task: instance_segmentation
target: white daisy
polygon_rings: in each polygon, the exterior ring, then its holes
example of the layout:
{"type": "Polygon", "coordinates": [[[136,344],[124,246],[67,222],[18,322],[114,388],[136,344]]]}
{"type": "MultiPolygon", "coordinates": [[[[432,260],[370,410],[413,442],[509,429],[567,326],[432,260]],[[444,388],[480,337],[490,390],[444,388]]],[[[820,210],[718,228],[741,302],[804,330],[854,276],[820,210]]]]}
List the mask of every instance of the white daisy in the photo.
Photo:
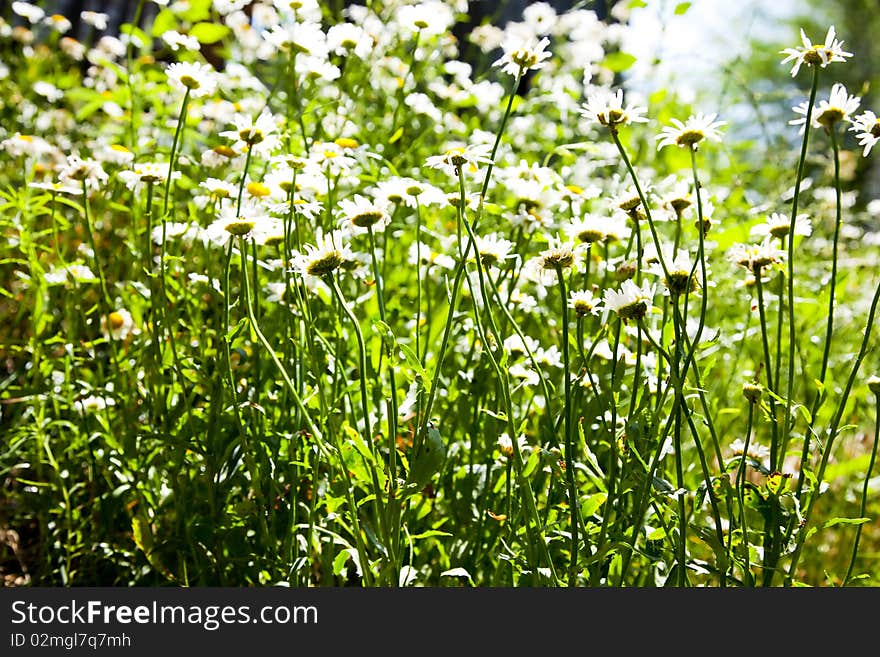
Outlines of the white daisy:
{"type": "Polygon", "coordinates": [[[673,126],[664,127],[659,135],[655,137],[658,141],[657,149],[672,145],[690,148],[696,150],[697,144],[705,139],[721,142],[721,136],[717,129],[725,125],[725,121],[715,121],[717,114],[704,115],[700,113],[691,116],[683,123],[677,119],[671,119],[673,126]]]}
{"type": "Polygon", "coordinates": [[[630,319],[641,320],[652,306],[652,301],[655,293],[654,286],[646,283],[641,287],[629,278],[623,282],[619,291],[607,289],[604,295],[604,302],[606,310],[615,312],[619,318],[625,321],[630,319]]]}
{"type": "Polygon", "coordinates": [[[190,96],[195,97],[203,97],[213,94],[217,86],[217,74],[210,65],[193,62],[177,62],[170,65],[165,71],[170,83],[181,91],[189,90],[190,96]]]}
{"type": "Polygon", "coordinates": [[[867,156],[873,147],[880,139],[880,119],[871,111],[865,111],[853,120],[850,130],[857,133],[856,135],[860,145],[864,147],[863,156],[867,156]]]}
{"type": "Polygon", "coordinates": [[[493,164],[489,156],[492,148],[484,144],[450,148],[441,155],[428,157],[425,162],[426,166],[443,170],[449,175],[455,175],[459,169],[463,170],[467,169],[471,173],[475,173],[481,164],[493,164]]]}
{"type": "Polygon", "coordinates": [[[295,254],[293,261],[294,269],[301,274],[316,277],[322,277],[330,275],[347,263],[355,262],[356,258],[345,240],[342,232],[337,230],[324,234],[319,229],[316,234],[315,245],[306,244],[304,253],[295,254]]]}
{"type": "Polygon", "coordinates": [[[794,64],[791,71],[791,76],[795,78],[801,65],[805,63],[812,66],[819,65],[824,68],[831,62],[843,62],[853,54],[842,50],[843,42],[835,39],[835,27],[831,25],[826,35],[825,43],[821,45],[814,45],[801,28],[800,33],[803,47],[789,48],[782,50],[779,54],[787,54],[786,58],[782,60],[783,64],[793,60],[794,64]]]}
{"type": "Polygon", "coordinates": [[[364,233],[371,229],[378,231],[384,229],[391,221],[388,211],[388,202],[381,198],[372,200],[355,193],[353,199],[343,199],[339,203],[345,225],[352,228],[353,234],[364,233]]]}
{"type": "MultiPolygon", "coordinates": [[[[750,233],[751,236],[762,237],[769,235],[775,238],[780,239],[786,237],[790,231],[790,218],[780,213],[773,213],[768,216],[766,221],[751,228],[750,233]]],[[[800,236],[810,236],[812,232],[812,225],[810,219],[804,214],[800,214],[796,217],[794,234],[800,236]]]]}
{"type": "Polygon", "coordinates": [[[592,123],[597,123],[615,129],[620,126],[636,122],[645,123],[648,119],[644,117],[647,107],[629,105],[623,106],[623,90],[619,89],[615,92],[605,88],[593,88],[592,92],[588,94],[586,103],[581,106],[580,113],[583,118],[592,123]]]}
{"type": "Polygon", "coordinates": [[[549,39],[543,38],[539,41],[533,37],[523,38],[518,35],[512,35],[503,45],[504,54],[492,64],[499,67],[505,72],[514,76],[521,75],[527,71],[543,68],[546,64],[545,60],[551,57],[551,53],[544,50],[549,43],[549,39]]]}

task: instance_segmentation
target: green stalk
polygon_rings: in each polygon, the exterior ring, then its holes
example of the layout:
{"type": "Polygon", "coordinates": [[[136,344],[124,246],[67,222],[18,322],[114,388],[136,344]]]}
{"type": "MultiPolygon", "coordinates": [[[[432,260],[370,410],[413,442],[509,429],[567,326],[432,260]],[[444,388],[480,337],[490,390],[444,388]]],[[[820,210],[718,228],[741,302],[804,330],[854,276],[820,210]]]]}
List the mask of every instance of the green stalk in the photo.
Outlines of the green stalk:
{"type": "MultiPolygon", "coordinates": [[[[818,86],[819,72],[819,67],[813,64],[813,76],[811,90],[806,113],[806,118],[801,152],[798,164],[792,204],[792,209],[789,227],[787,282],[789,314],[789,340],[786,406],[782,435],[783,440],[787,440],[791,425],[791,416],[794,375],[796,333],[794,303],[794,233],[799,201],[800,189],[804,171],[812,120],[812,114],[818,86]]],[[[771,447],[771,469],[773,469],[780,455],[776,453],[777,444],[771,447]]]]}
{"type": "MultiPolygon", "coordinates": [[[[859,518],[865,518],[869,483],[876,459],[878,448],[878,438],[880,438],[880,413],[877,412],[880,407],[880,390],[875,393],[875,427],[872,451],[863,486],[860,505],[859,518]]],[[[852,575],[858,553],[860,538],[864,524],[859,524],[856,531],[851,558],[845,577],[843,579],[841,586],[846,586],[852,575]]]]}
{"type": "Polygon", "coordinates": [[[566,469],[570,514],[570,530],[571,538],[570,542],[569,587],[577,586],[577,568],[579,545],[578,537],[579,515],[577,490],[574,475],[575,464],[571,434],[571,415],[572,411],[569,351],[568,302],[564,275],[561,267],[558,263],[555,267],[558,281],[562,311],[563,372],[565,397],[564,408],[564,434],[566,469]]]}
{"type": "MultiPolygon", "coordinates": [[[[743,580],[746,586],[754,586],[754,580],[751,572],[749,551],[750,547],[744,498],[744,490],[746,467],[746,460],[750,443],[754,416],[754,407],[756,402],[749,400],[748,404],[748,417],[743,451],[737,475],[736,484],[739,506],[741,528],[745,563],[743,567],[743,580]]],[[[730,545],[728,545],[728,554],[730,554],[730,545]]]]}
{"type": "MultiPolygon", "coordinates": [[[[822,385],[817,392],[811,411],[811,421],[804,437],[801,459],[802,468],[808,461],[811,437],[817,413],[825,395],[823,387],[827,373],[831,342],[832,342],[838,265],[838,250],[840,230],[842,221],[842,207],[840,175],[839,148],[835,126],[829,129],[834,159],[834,171],[836,198],[835,228],[833,238],[832,270],[829,285],[829,298],[825,339],[819,381],[822,385]]],[[[800,500],[805,477],[801,474],[798,479],[796,497],[800,500]]],[[[793,233],[788,238],[793,240],[793,233]]]]}
{"type": "Polygon", "coordinates": [[[822,457],[817,474],[815,488],[811,493],[802,522],[803,527],[798,535],[790,566],[785,578],[785,586],[791,585],[806,537],[806,530],[816,502],[820,496],[821,485],[824,479],[825,472],[846,406],[849,400],[849,395],[867,351],[878,303],[880,299],[880,284],[878,284],[873,297],[860,348],[852,368],[835,413],[829,426],[828,437],[822,452],[822,457]]]}
{"type": "Polygon", "coordinates": [[[359,367],[359,381],[361,408],[364,421],[363,438],[370,450],[372,458],[370,469],[376,502],[379,507],[379,514],[380,520],[387,543],[390,547],[390,536],[385,517],[381,510],[382,500],[382,490],[376,471],[376,465],[379,461],[371,428],[368,395],[366,380],[367,374],[366,347],[359,321],[345,300],[339,287],[335,276],[327,275],[325,280],[343,311],[353,326],[358,347],[359,367]]]}

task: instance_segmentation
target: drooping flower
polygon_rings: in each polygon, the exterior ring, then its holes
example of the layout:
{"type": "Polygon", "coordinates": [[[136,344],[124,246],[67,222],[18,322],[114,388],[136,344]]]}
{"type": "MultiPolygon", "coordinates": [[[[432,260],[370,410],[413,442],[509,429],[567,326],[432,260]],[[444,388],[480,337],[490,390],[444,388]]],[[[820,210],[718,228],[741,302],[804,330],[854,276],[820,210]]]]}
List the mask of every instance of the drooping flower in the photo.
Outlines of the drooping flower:
{"type": "Polygon", "coordinates": [[[583,317],[591,314],[598,315],[601,310],[601,300],[595,297],[591,291],[587,290],[579,290],[575,291],[571,291],[569,297],[568,306],[574,310],[579,317],[583,317]]]}
{"type": "Polygon", "coordinates": [[[219,132],[220,136],[236,140],[233,149],[240,151],[251,149],[258,153],[267,154],[274,150],[280,142],[276,133],[277,129],[277,124],[271,112],[264,110],[256,119],[246,114],[236,114],[231,121],[236,129],[219,132]]]}

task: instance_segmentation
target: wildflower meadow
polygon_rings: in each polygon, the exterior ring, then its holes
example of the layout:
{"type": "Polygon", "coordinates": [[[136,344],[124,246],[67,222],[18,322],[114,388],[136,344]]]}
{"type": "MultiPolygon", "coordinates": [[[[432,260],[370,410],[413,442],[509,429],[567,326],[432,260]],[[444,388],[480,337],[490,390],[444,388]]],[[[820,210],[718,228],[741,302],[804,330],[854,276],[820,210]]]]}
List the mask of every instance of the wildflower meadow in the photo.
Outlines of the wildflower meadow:
{"type": "MultiPolygon", "coordinates": [[[[880,585],[877,455],[880,390],[877,319],[880,202],[852,182],[879,154],[880,124],[868,85],[847,88],[841,75],[861,57],[843,30],[792,27],[772,49],[777,87],[791,90],[787,114],[760,119],[776,137],[765,151],[755,145],[756,111],[704,94],[687,100],[672,89],[645,90],[627,77],[634,58],[620,46],[645,2],[579,3],[564,11],[540,1],[516,15],[473,17],[465,0],[366,0],[363,4],[309,0],[136,0],[115,32],[102,12],[53,15],[50,2],[3,2],[0,24],[0,573],[8,586],[771,587],[880,585]]],[[[677,3],[674,13],[687,19],[691,3],[677,3]]]]}

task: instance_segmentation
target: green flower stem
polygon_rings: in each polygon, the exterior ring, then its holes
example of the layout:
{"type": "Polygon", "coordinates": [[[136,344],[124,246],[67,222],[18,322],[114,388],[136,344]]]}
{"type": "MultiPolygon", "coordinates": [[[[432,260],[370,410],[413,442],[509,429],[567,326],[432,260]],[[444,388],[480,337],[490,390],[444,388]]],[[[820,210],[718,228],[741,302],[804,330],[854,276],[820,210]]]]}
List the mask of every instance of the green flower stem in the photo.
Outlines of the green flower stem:
{"type": "MultiPolygon", "coordinates": [[[[771,393],[769,396],[770,414],[772,419],[771,424],[771,456],[772,454],[772,448],[778,444],[778,422],[776,410],[776,404],[774,394],[776,390],[772,375],[768,333],[767,327],[766,312],[763,293],[762,272],[760,268],[754,272],[758,301],[758,305],[761,328],[762,341],[764,356],[764,369],[766,370],[767,386],[767,390],[771,393]]],[[[772,471],[775,469],[775,463],[771,462],[770,466],[772,471]]]]}
{"type": "Polygon", "coordinates": [[[352,324],[358,346],[359,368],[359,381],[361,408],[364,422],[363,437],[371,452],[372,462],[369,467],[377,505],[379,506],[379,516],[382,530],[385,536],[387,546],[391,546],[389,530],[387,526],[387,520],[381,508],[383,496],[383,491],[375,468],[379,461],[370,421],[369,400],[367,388],[367,372],[366,347],[359,321],[345,300],[335,276],[327,275],[325,280],[343,311],[352,324]]]}
{"type": "MultiPolygon", "coordinates": [[[[396,471],[397,435],[398,431],[397,422],[398,415],[397,388],[393,354],[389,353],[387,368],[389,380],[390,392],[386,399],[387,404],[388,426],[388,491],[389,509],[396,497],[397,481],[396,471]]],[[[371,225],[368,230],[373,275],[375,279],[381,321],[387,323],[387,316],[384,297],[384,286],[376,255],[375,236],[371,225]]],[[[396,568],[398,561],[396,555],[397,551],[396,547],[399,542],[399,527],[395,527],[391,535],[392,541],[388,548],[392,551],[391,562],[394,566],[394,576],[391,580],[391,585],[396,586],[399,580],[396,568]]],[[[390,351],[394,346],[385,344],[384,348],[390,351]]],[[[399,514],[395,513],[394,517],[399,519],[399,514]]]]}
{"type": "Polygon", "coordinates": [[[647,200],[638,181],[638,178],[622,144],[620,141],[616,128],[610,131],[613,140],[622,158],[632,181],[635,186],[647,219],[651,233],[653,242],[656,249],[658,260],[661,265],[664,277],[668,278],[668,271],[662,251],[660,247],[660,242],[647,200]]]}
{"type": "Polygon", "coordinates": [[[873,326],[880,294],[880,284],[878,284],[873,297],[862,340],[858,354],[855,360],[835,413],[829,426],[827,439],[822,454],[820,465],[817,472],[815,488],[810,495],[803,518],[803,527],[798,535],[788,571],[785,578],[786,586],[790,585],[794,577],[806,537],[806,531],[816,503],[820,495],[821,485],[824,479],[825,473],[834,443],[837,437],[841,420],[850,399],[849,395],[867,351],[873,326]]]}
{"type": "MultiPolygon", "coordinates": [[[[877,454],[878,448],[878,438],[880,438],[880,404],[880,393],[875,393],[875,426],[872,450],[863,486],[859,514],[859,518],[866,518],[866,508],[869,485],[877,454]]],[[[841,586],[846,586],[852,575],[858,553],[860,538],[864,525],[862,524],[857,526],[850,562],[846,574],[843,579],[841,586]]]]}
{"type": "MultiPolygon", "coordinates": [[[[817,392],[811,410],[810,422],[804,437],[801,458],[801,464],[808,464],[811,437],[819,408],[825,399],[824,384],[826,378],[833,332],[838,265],[838,251],[840,231],[842,222],[842,207],[840,173],[839,149],[836,128],[832,127],[829,131],[833,151],[836,204],[835,227],[833,237],[833,247],[831,276],[829,284],[829,297],[825,341],[819,378],[820,388],[817,392]]],[[[798,478],[796,493],[797,499],[801,499],[805,478],[802,473],[798,478]]],[[[793,240],[793,233],[788,237],[793,240]]]]}
{"type": "MultiPolygon", "coordinates": [[[[746,461],[751,438],[754,416],[755,403],[750,400],[748,404],[748,416],[743,451],[736,480],[736,487],[739,506],[740,520],[740,527],[742,534],[744,564],[743,569],[743,583],[749,587],[754,586],[754,578],[751,572],[749,551],[750,545],[744,496],[745,490],[745,475],[747,465],[746,461]]],[[[731,548],[728,542],[728,561],[732,562],[730,554],[731,548]]],[[[732,527],[728,536],[732,537],[732,527]]]]}
{"type": "Polygon", "coordinates": [[[417,280],[416,297],[415,345],[415,350],[416,356],[420,359],[420,363],[424,366],[424,362],[421,358],[420,336],[421,332],[422,302],[422,272],[421,255],[422,251],[421,236],[422,219],[421,212],[421,206],[416,196],[416,227],[415,242],[417,246],[416,267],[417,280]]]}
{"type": "MultiPolygon", "coordinates": [[[[766,317],[763,295],[763,284],[761,280],[760,267],[755,273],[764,355],[764,366],[767,371],[770,411],[772,419],[771,424],[771,471],[775,471],[777,466],[773,461],[773,454],[777,453],[779,445],[778,422],[773,391],[773,383],[771,375],[771,365],[766,317]]],[[[763,579],[764,586],[769,586],[772,582],[776,564],[781,546],[781,539],[778,518],[779,513],[778,500],[770,501],[771,509],[770,518],[765,520],[763,579]]]]}
{"type": "MultiPolygon", "coordinates": [[[[242,259],[242,280],[244,287],[245,307],[250,325],[258,339],[269,355],[286,385],[319,448],[323,451],[327,451],[322,434],[317,424],[313,421],[285,367],[281,362],[273,346],[265,336],[255,318],[251,302],[246,264],[244,258],[247,251],[246,243],[242,243],[240,251],[242,259]]],[[[358,519],[358,509],[353,496],[354,487],[349,470],[345,465],[338,436],[334,431],[332,435],[334,440],[333,446],[339,457],[340,468],[347,482],[346,493],[356,545],[363,574],[364,581],[367,586],[372,585],[373,579],[358,519]]],[[[226,288],[228,291],[228,259],[227,262],[226,288]]],[[[227,323],[228,327],[228,299],[226,303],[227,323]]],[[[331,280],[333,289],[339,290],[335,286],[335,280],[331,280]]],[[[232,247],[230,242],[229,255],[231,256],[232,247]]]]}
{"type": "MultiPolygon", "coordinates": [[[[813,112],[818,85],[819,73],[819,66],[813,65],[813,76],[809,100],[805,116],[804,135],[797,171],[792,203],[792,209],[789,227],[787,282],[789,317],[789,338],[786,406],[782,432],[783,440],[787,440],[790,431],[795,359],[796,332],[794,304],[794,234],[798,208],[801,184],[803,178],[813,112]]],[[[771,449],[771,470],[775,468],[780,455],[776,450],[779,445],[773,445],[771,449]]]]}
{"type": "Polygon", "coordinates": [[[566,470],[566,478],[568,486],[568,497],[570,516],[570,557],[568,586],[573,587],[577,585],[577,567],[579,547],[578,533],[579,521],[579,507],[577,489],[574,475],[575,461],[572,443],[571,428],[572,403],[570,363],[569,354],[569,332],[568,301],[565,282],[565,277],[561,266],[557,263],[556,271],[560,296],[562,317],[563,371],[565,397],[564,408],[564,435],[566,470]]]}
{"type": "Polygon", "coordinates": [[[675,336],[675,350],[671,364],[670,373],[674,379],[675,395],[678,401],[675,405],[673,433],[673,446],[675,459],[676,481],[677,488],[676,499],[678,504],[679,536],[676,544],[677,550],[677,585],[682,587],[687,585],[686,551],[687,533],[687,524],[681,436],[681,424],[682,408],[685,404],[683,387],[684,379],[680,374],[682,347],[682,332],[686,333],[686,326],[682,326],[683,321],[674,303],[673,325],[675,336]]]}
{"type": "Polygon", "coordinates": [[[521,70],[515,77],[514,81],[509,90],[507,105],[489,157],[491,161],[488,165],[480,193],[480,205],[482,209],[482,203],[487,193],[491,175],[494,165],[495,157],[505,128],[512,109],[513,101],[523,73],[521,70]]]}
{"type": "MultiPolygon", "coordinates": [[[[611,408],[611,419],[608,424],[609,436],[609,465],[608,470],[607,497],[605,503],[602,523],[596,545],[601,546],[605,545],[608,529],[617,491],[617,462],[619,457],[617,442],[617,398],[614,386],[619,357],[618,352],[620,344],[620,337],[623,321],[618,318],[615,328],[615,332],[612,350],[611,378],[609,388],[611,408]]],[[[602,561],[597,561],[596,568],[591,578],[591,586],[599,586],[602,569],[602,561]]]]}

